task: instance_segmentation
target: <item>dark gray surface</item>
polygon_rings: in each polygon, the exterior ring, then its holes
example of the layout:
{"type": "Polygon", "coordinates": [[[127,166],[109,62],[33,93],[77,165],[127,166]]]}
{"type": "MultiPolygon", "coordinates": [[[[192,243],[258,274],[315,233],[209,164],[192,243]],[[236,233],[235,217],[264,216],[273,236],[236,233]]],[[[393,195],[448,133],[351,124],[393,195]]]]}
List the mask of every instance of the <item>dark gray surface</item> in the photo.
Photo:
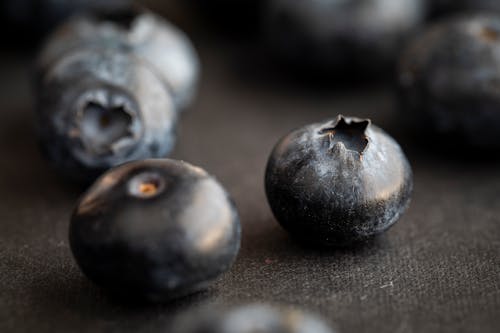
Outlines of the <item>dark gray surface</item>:
{"type": "Polygon", "coordinates": [[[395,103],[389,87],[367,84],[360,87],[323,89],[319,91],[267,75],[251,54],[243,58],[237,56],[247,50],[241,45],[233,52],[232,42],[196,37],[202,33],[194,28],[195,42],[201,54],[204,72],[199,97],[194,107],[184,115],[178,146],[174,156],[199,165],[216,175],[233,196],[238,206],[243,225],[243,240],[241,252],[232,270],[207,291],[166,305],[125,304],[108,296],[82,276],[70,254],[67,237],[69,216],[80,191],[61,182],[39,155],[32,133],[27,57],[14,53],[3,53],[0,58],[0,149],[3,157],[0,167],[0,332],[166,332],[173,315],[201,304],[231,305],[259,301],[295,305],[318,313],[337,326],[340,332],[498,332],[500,328],[500,162],[453,161],[438,154],[426,154],[420,149],[414,149],[395,120],[395,103]],[[415,172],[415,189],[411,206],[406,215],[377,242],[358,250],[322,251],[304,249],[291,241],[274,220],[264,196],[263,177],[267,156],[277,139],[294,127],[334,116],[338,113],[368,117],[401,140],[415,172]]]}

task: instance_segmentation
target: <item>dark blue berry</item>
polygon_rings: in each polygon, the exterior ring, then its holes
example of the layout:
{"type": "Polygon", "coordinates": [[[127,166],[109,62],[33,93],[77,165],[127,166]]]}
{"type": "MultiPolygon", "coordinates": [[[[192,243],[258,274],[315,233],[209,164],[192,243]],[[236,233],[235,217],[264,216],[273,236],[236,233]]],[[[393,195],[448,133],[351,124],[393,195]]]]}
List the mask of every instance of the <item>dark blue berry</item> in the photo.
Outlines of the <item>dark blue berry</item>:
{"type": "Polygon", "coordinates": [[[500,94],[498,88],[500,75],[500,16],[478,14],[455,17],[435,24],[416,38],[403,54],[399,68],[399,83],[402,105],[402,111],[420,137],[425,138],[428,134],[435,135],[454,146],[470,145],[479,148],[491,148],[500,147],[500,94]]]}
{"type": "Polygon", "coordinates": [[[207,310],[195,316],[191,313],[186,315],[186,318],[181,321],[174,333],[284,333],[335,333],[332,329],[320,319],[315,316],[296,309],[286,308],[260,304],[241,306],[229,311],[221,311],[207,310]],[[192,320],[194,316],[197,320],[192,320]]]}
{"type": "Polygon", "coordinates": [[[76,16],[69,20],[56,30],[44,47],[38,61],[39,72],[46,73],[50,71],[52,65],[63,58],[69,51],[95,49],[111,49],[124,53],[130,53],[152,68],[170,90],[177,108],[181,110],[186,108],[193,100],[196,90],[200,68],[197,54],[188,37],[180,30],[158,15],[143,9],[130,6],[121,10],[109,11],[97,11],[76,16]]]}
{"type": "Polygon", "coordinates": [[[192,100],[198,76],[198,61],[189,41],[181,32],[156,15],[132,7],[117,12],[102,12],[75,17],[56,31],[44,48],[38,60],[38,93],[37,124],[39,136],[43,149],[51,162],[56,166],[60,173],[74,180],[85,182],[91,180],[109,168],[128,161],[149,158],[165,157],[173,150],[178,110],[187,106],[192,100]]]}
{"type": "Polygon", "coordinates": [[[312,1],[282,0],[271,0],[267,6],[264,28],[270,47],[280,59],[283,59],[297,66],[315,71],[331,71],[336,72],[347,71],[352,74],[353,69],[362,70],[373,70],[377,71],[392,65],[396,60],[402,40],[422,23],[426,13],[424,0],[354,0],[342,1],[334,0],[312,1]]]}
{"type": "Polygon", "coordinates": [[[80,200],[72,216],[69,233],[71,249],[78,264],[84,273],[97,284],[121,296],[158,301],[168,300],[195,292],[206,287],[229,268],[238,253],[240,241],[240,226],[236,209],[222,186],[202,169],[183,162],[164,159],[131,162],[115,168],[101,176],[80,200]]]}
{"type": "Polygon", "coordinates": [[[79,182],[89,182],[109,168],[128,161],[153,157],[164,157],[173,149],[177,116],[172,98],[170,93],[154,71],[138,59],[114,50],[101,50],[90,49],[71,52],[53,66],[50,71],[43,76],[39,92],[36,119],[37,133],[43,150],[50,161],[63,176],[79,182]]]}
{"type": "Polygon", "coordinates": [[[399,145],[382,130],[368,120],[339,116],[336,119],[303,127],[293,131],[278,142],[269,159],[266,172],[265,183],[268,200],[274,214],[279,222],[293,237],[315,245],[334,246],[342,246],[367,239],[384,231],[395,223],[408,206],[412,189],[412,173],[409,163],[399,145]]]}

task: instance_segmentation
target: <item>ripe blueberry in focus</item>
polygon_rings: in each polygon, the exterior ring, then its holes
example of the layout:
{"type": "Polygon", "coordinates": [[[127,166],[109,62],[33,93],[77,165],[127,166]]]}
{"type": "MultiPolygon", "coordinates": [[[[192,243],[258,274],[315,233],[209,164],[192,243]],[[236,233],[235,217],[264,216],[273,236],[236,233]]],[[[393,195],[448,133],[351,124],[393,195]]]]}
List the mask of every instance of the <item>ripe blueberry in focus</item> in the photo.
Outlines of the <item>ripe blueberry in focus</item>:
{"type": "Polygon", "coordinates": [[[402,108],[406,118],[412,120],[412,125],[421,134],[434,134],[447,141],[451,141],[454,146],[465,144],[479,148],[500,148],[500,93],[498,89],[500,78],[500,16],[481,14],[455,17],[435,24],[415,39],[403,53],[399,68],[399,88],[401,94],[402,108]]]}
{"type": "Polygon", "coordinates": [[[293,237],[315,245],[330,246],[342,246],[367,239],[384,231],[395,223],[408,206],[413,184],[411,167],[399,145],[379,127],[371,124],[370,120],[339,116],[336,119],[303,127],[293,131],[280,140],[273,150],[268,162],[265,179],[265,184],[268,201],[277,220],[293,237]]]}
{"type": "Polygon", "coordinates": [[[348,69],[348,73],[353,73],[352,69],[376,71],[391,66],[395,63],[402,41],[424,21],[426,12],[424,0],[325,0],[319,1],[271,0],[267,6],[264,27],[270,47],[278,57],[300,67],[317,71],[337,72],[348,69]]]}
{"type": "Polygon", "coordinates": [[[222,186],[202,169],[183,162],[165,159],[131,162],[115,168],[101,176],[80,200],[72,216],[69,233],[71,249],[78,264],[84,273],[97,284],[117,294],[155,301],[163,301],[189,294],[204,288],[220,275],[229,269],[237,254],[240,242],[240,226],[236,209],[222,186]]]}
{"type": "Polygon", "coordinates": [[[320,319],[313,315],[295,309],[283,308],[261,304],[242,306],[229,311],[224,311],[217,313],[213,311],[208,311],[201,315],[196,316],[198,320],[193,322],[193,317],[191,313],[186,320],[188,323],[179,325],[178,333],[282,333],[335,333],[332,329],[320,319]]]}

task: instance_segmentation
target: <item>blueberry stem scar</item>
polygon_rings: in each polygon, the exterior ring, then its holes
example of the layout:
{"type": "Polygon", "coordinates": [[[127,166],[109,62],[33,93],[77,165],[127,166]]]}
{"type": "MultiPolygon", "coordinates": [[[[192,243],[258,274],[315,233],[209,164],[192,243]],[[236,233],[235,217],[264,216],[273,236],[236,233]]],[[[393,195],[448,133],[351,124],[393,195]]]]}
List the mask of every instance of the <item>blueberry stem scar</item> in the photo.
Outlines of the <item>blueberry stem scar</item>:
{"type": "Polygon", "coordinates": [[[133,119],[133,115],[124,105],[116,106],[106,106],[90,100],[84,107],[80,125],[80,131],[87,150],[92,151],[99,155],[103,155],[112,153],[116,143],[123,139],[130,138],[134,136],[131,129],[133,119]]]}
{"type": "Polygon", "coordinates": [[[159,174],[155,172],[146,172],[135,175],[129,182],[128,185],[129,194],[134,197],[141,198],[145,199],[154,197],[162,193],[165,188],[166,182],[164,178],[159,174]]]}
{"type": "Polygon", "coordinates": [[[327,127],[320,130],[319,134],[323,135],[324,134],[328,135],[330,142],[329,149],[331,150],[336,144],[342,144],[348,150],[350,150],[362,155],[366,148],[369,142],[366,132],[367,129],[370,124],[370,120],[361,120],[357,121],[353,120],[347,121],[345,117],[339,116],[332,126],[327,127]]]}
{"type": "Polygon", "coordinates": [[[485,41],[490,42],[497,42],[500,36],[500,31],[488,26],[484,26],[481,30],[480,35],[485,41]]]}

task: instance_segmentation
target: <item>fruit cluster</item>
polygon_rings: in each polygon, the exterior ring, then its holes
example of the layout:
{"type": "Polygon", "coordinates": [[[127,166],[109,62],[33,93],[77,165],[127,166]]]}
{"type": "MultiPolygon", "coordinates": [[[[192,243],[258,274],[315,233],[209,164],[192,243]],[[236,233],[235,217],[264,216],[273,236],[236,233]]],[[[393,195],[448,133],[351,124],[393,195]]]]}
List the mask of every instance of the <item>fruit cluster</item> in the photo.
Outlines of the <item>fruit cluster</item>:
{"type": "MultiPolygon", "coordinates": [[[[229,269],[240,249],[241,228],[236,206],[220,183],[202,169],[187,163],[165,158],[173,149],[178,118],[194,99],[199,73],[199,61],[192,45],[184,34],[162,18],[146,10],[134,6],[78,16],[64,23],[46,43],[37,62],[37,132],[44,153],[62,175],[78,182],[94,182],[78,202],[71,219],[69,237],[73,255],[84,274],[97,284],[114,293],[151,301],[168,301],[203,289],[229,269]]],[[[308,245],[328,247],[344,247],[366,241],[382,233],[396,223],[408,207],[413,187],[412,168],[402,149],[394,139],[368,119],[339,115],[333,118],[293,130],[277,143],[269,158],[265,176],[265,188],[270,207],[277,220],[295,239],[308,245]]],[[[497,149],[500,145],[500,100],[498,90],[500,79],[500,15],[475,13],[445,19],[418,33],[400,57],[397,77],[402,108],[415,130],[483,149],[497,149]]],[[[259,3],[264,13],[263,23],[266,39],[278,58],[295,66],[335,74],[348,67],[363,71],[386,69],[395,65],[404,41],[422,26],[429,10],[426,0],[374,0],[314,1],[268,0],[259,3]]],[[[184,332],[306,332],[327,333],[332,331],[316,318],[299,312],[266,306],[251,306],[213,317],[184,332]]],[[[434,12],[495,8],[497,1],[439,1],[434,12]]]]}

